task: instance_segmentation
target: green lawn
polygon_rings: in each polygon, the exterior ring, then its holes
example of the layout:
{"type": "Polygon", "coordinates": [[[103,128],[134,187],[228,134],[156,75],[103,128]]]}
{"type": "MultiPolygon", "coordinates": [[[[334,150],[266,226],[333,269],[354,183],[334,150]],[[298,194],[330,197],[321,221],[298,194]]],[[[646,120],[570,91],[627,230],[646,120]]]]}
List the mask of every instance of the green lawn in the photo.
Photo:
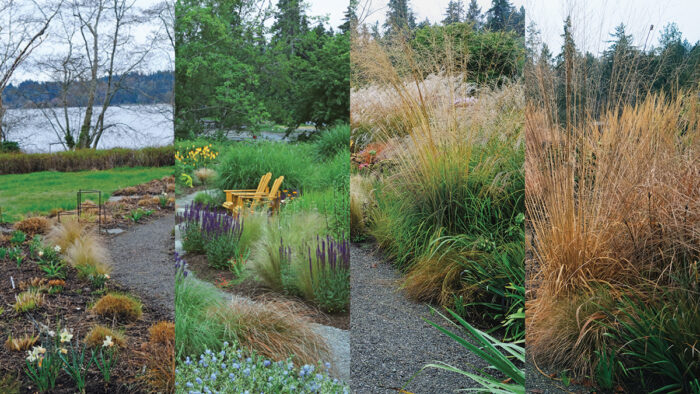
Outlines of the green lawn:
{"type": "Polygon", "coordinates": [[[79,189],[101,190],[103,194],[103,199],[107,199],[113,191],[157,179],[173,174],[173,167],[123,167],[109,170],[69,172],[40,172],[25,174],[0,175],[0,207],[2,211],[2,220],[13,222],[21,219],[23,215],[30,213],[47,213],[54,208],[76,209],[76,194],[79,189]]]}

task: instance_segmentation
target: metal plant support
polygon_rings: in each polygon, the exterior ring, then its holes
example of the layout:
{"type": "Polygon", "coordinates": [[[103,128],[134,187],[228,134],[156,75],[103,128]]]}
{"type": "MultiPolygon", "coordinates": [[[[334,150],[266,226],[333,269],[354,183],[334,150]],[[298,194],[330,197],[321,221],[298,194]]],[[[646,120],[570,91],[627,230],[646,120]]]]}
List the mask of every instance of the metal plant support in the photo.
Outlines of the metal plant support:
{"type": "Polygon", "coordinates": [[[97,206],[98,212],[98,232],[102,230],[101,226],[102,224],[102,217],[104,213],[104,207],[102,201],[102,192],[99,190],[84,190],[80,189],[77,193],[77,213],[78,221],[80,221],[82,211],[83,197],[84,194],[97,194],[98,198],[98,202],[97,206]]]}

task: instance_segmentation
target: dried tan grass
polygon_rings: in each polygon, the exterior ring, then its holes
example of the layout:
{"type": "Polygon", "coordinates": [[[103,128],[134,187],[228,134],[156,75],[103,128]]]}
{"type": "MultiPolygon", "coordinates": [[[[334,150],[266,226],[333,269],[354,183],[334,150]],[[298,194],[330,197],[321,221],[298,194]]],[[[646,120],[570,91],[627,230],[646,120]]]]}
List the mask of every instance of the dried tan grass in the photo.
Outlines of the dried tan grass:
{"type": "Polygon", "coordinates": [[[71,245],[78,239],[90,232],[86,224],[73,219],[63,219],[61,222],[57,223],[50,229],[45,238],[45,241],[52,245],[61,247],[61,251],[66,251],[70,245],[71,245]]]}
{"type": "Polygon", "coordinates": [[[697,96],[681,96],[674,99],[651,95],[635,106],[628,105],[607,113],[597,122],[591,119],[567,134],[551,123],[547,115],[533,107],[527,112],[526,123],[528,191],[526,195],[528,212],[533,231],[534,274],[527,309],[527,341],[530,354],[540,362],[586,374],[593,373],[591,360],[603,339],[604,327],[590,322],[602,318],[602,307],[593,305],[591,299],[620,298],[623,294],[646,298],[643,289],[658,286],[672,286],[678,273],[691,268],[684,266],[685,256],[700,254],[700,146],[697,96]]]}
{"type": "Polygon", "coordinates": [[[34,335],[23,334],[22,336],[14,338],[10,333],[5,343],[5,348],[10,351],[24,351],[30,349],[38,341],[39,337],[34,335]]]}
{"type": "Polygon", "coordinates": [[[213,182],[217,175],[216,171],[212,169],[203,167],[198,169],[194,171],[194,174],[199,181],[203,184],[207,185],[213,182]]]}
{"type": "Polygon", "coordinates": [[[51,226],[51,222],[48,218],[41,216],[36,216],[25,219],[15,223],[13,227],[15,230],[19,230],[25,232],[30,238],[36,234],[45,234],[51,226]]]}
{"type": "Polygon", "coordinates": [[[300,314],[294,303],[274,302],[264,304],[241,301],[232,301],[225,305],[214,309],[210,312],[213,318],[219,319],[224,325],[226,331],[235,332],[242,346],[259,354],[274,360],[286,360],[290,355],[294,355],[294,363],[298,365],[309,364],[314,364],[322,360],[328,360],[329,351],[322,337],[314,331],[308,318],[300,314]]]}
{"type": "Polygon", "coordinates": [[[97,324],[91,328],[89,332],[85,335],[84,342],[88,345],[86,346],[97,348],[103,346],[104,341],[107,336],[110,336],[115,345],[121,348],[126,348],[126,337],[123,332],[114,329],[103,325],[97,324]]]}
{"type": "Polygon", "coordinates": [[[123,294],[113,293],[109,293],[100,298],[90,310],[95,314],[120,321],[127,322],[138,320],[142,315],[142,303],[133,297],[123,294]]]}

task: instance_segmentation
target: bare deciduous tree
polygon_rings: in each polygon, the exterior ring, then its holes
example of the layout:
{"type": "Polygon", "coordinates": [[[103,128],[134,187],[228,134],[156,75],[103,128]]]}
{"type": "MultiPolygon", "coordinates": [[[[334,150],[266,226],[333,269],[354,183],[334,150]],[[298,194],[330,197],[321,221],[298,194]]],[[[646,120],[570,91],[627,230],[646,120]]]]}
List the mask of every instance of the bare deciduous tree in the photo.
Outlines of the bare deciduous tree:
{"type": "Polygon", "coordinates": [[[10,81],[14,73],[36,48],[44,42],[46,33],[49,26],[61,7],[62,1],[52,2],[0,0],[0,141],[4,141],[6,137],[2,127],[2,121],[6,110],[3,106],[2,99],[2,93],[10,81]]]}

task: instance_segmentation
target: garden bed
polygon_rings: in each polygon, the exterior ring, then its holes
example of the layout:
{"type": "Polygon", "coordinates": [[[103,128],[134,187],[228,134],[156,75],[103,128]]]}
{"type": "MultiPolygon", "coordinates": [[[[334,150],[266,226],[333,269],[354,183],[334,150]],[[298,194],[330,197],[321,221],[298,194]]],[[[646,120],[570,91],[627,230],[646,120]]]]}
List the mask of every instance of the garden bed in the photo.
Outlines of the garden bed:
{"type": "MultiPolygon", "coordinates": [[[[123,320],[103,314],[96,313],[95,303],[108,294],[128,295],[127,289],[110,279],[108,275],[98,275],[87,277],[64,260],[59,253],[52,254],[53,246],[28,237],[24,242],[10,242],[14,234],[0,236],[0,248],[20,251],[24,258],[20,265],[6,255],[0,259],[0,274],[3,279],[0,294],[2,317],[0,321],[0,333],[5,341],[10,335],[14,338],[21,338],[26,335],[39,337],[34,344],[22,346],[22,350],[10,350],[6,345],[0,348],[0,391],[29,393],[36,392],[37,388],[26,375],[28,351],[40,345],[52,352],[50,345],[64,328],[73,335],[72,341],[60,344],[69,350],[73,346],[79,350],[84,343],[90,330],[99,324],[115,331],[115,347],[120,347],[116,363],[111,370],[111,378],[108,384],[94,363],[90,365],[85,374],[85,391],[91,393],[122,393],[145,392],[162,388],[149,386],[147,382],[153,382],[151,366],[164,363],[167,359],[154,359],[149,356],[151,329],[156,323],[170,319],[169,312],[155,305],[142,304],[138,300],[133,303],[142,311],[136,319],[123,320]],[[23,312],[14,309],[18,295],[27,291],[37,292],[43,301],[38,307],[23,312]],[[61,262],[62,268],[51,275],[44,270],[48,261],[61,262]],[[124,340],[122,349],[119,342],[122,336],[124,340]],[[53,331],[54,337],[50,337],[49,331],[53,331]]],[[[53,393],[76,393],[76,384],[64,371],[58,373],[53,393]]],[[[97,335],[98,344],[94,347],[99,355],[100,343],[104,338],[97,335]]]]}
{"type": "Polygon", "coordinates": [[[224,291],[242,296],[260,302],[273,302],[277,301],[293,303],[298,306],[299,313],[309,317],[313,322],[346,330],[350,329],[350,311],[333,314],[324,313],[312,302],[302,298],[276,292],[253,278],[249,277],[240,282],[234,273],[211,268],[207,263],[206,256],[202,255],[187,255],[188,268],[199,278],[215,285],[224,291]]]}

